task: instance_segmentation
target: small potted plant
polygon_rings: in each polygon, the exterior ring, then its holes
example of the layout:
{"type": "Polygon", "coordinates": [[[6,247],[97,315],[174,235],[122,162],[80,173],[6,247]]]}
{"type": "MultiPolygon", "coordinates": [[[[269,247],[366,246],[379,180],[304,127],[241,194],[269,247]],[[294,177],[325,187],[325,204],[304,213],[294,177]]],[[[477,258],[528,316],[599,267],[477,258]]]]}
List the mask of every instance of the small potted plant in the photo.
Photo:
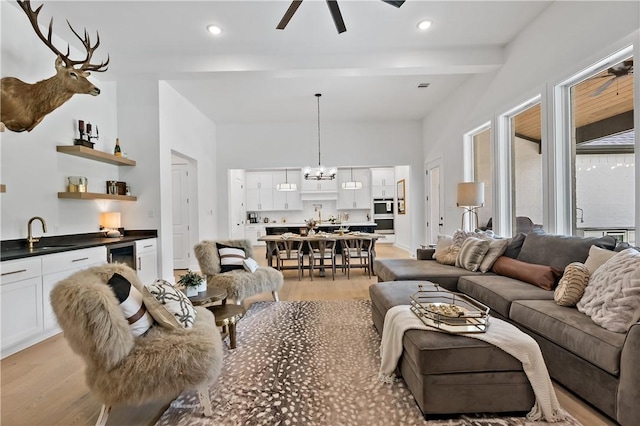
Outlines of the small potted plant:
{"type": "Polygon", "coordinates": [[[206,282],[204,278],[197,273],[189,270],[185,275],[182,275],[178,281],[178,284],[182,284],[185,288],[186,295],[189,297],[196,296],[200,292],[206,291],[206,282]]]}

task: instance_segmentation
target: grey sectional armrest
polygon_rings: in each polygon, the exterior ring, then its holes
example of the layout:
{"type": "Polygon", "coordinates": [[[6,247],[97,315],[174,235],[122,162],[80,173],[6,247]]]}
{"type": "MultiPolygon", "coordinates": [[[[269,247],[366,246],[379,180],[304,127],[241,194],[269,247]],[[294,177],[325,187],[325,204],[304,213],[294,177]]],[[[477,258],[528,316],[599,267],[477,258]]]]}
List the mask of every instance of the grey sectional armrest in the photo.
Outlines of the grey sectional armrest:
{"type": "Polygon", "coordinates": [[[430,248],[426,249],[419,248],[416,252],[416,256],[417,260],[429,260],[433,259],[433,254],[435,253],[435,249],[430,248]]]}
{"type": "Polygon", "coordinates": [[[624,346],[622,350],[620,370],[620,381],[618,389],[617,406],[617,421],[622,425],[636,425],[640,424],[640,411],[637,406],[640,399],[640,388],[638,385],[640,381],[640,322],[633,325],[627,334],[624,346]]]}

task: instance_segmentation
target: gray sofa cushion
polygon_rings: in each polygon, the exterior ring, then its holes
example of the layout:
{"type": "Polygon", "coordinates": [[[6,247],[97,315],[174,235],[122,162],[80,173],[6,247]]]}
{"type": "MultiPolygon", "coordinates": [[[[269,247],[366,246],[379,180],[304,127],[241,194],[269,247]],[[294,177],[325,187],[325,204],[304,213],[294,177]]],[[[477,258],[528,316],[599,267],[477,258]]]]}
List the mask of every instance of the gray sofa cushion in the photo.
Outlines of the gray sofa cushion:
{"type": "Polygon", "coordinates": [[[559,306],[552,301],[542,300],[521,300],[513,302],[510,312],[510,318],[521,325],[614,375],[619,376],[621,352],[626,338],[626,334],[612,332],[598,326],[587,316],[581,313],[574,308],[559,306]]]}
{"type": "Polygon", "coordinates": [[[584,237],[557,235],[537,233],[529,233],[526,237],[517,259],[524,262],[550,266],[555,269],[563,271],[567,265],[573,262],[579,262],[584,263],[588,256],[591,245],[596,245],[602,248],[613,250],[616,245],[616,241],[612,236],[596,237],[584,237]]]}
{"type": "Polygon", "coordinates": [[[464,269],[448,265],[443,265],[433,260],[397,259],[376,259],[374,263],[374,269],[379,281],[425,280],[432,281],[449,290],[456,291],[459,276],[467,275],[481,275],[481,273],[468,271],[464,269]]]}
{"type": "Polygon", "coordinates": [[[495,275],[489,276],[464,276],[459,279],[458,287],[459,291],[490,307],[492,312],[496,313],[504,318],[508,318],[512,301],[521,300],[540,299],[553,301],[553,292],[545,290],[530,284],[514,279],[507,277],[495,275]]]}

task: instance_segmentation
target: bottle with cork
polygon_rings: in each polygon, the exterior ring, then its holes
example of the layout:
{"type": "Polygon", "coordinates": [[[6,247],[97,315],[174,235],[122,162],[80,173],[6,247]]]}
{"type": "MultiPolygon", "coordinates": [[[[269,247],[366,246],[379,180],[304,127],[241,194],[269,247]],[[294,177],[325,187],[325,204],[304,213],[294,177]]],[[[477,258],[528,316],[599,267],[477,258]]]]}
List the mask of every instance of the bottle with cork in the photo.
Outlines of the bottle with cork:
{"type": "Polygon", "coordinates": [[[116,138],[116,144],[114,150],[114,155],[118,157],[121,157],[122,155],[122,153],[119,142],[119,138],[116,138]]]}

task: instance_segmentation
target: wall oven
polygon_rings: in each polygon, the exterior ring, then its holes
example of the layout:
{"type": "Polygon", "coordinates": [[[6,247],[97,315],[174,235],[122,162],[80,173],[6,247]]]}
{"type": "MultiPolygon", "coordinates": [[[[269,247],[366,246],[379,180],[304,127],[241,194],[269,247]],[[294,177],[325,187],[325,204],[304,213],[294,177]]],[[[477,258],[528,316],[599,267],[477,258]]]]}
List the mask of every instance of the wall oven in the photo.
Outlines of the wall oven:
{"type": "Polygon", "coordinates": [[[393,198],[377,198],[373,200],[374,210],[373,219],[376,224],[376,233],[389,235],[395,233],[394,226],[394,212],[395,204],[393,198]]]}

